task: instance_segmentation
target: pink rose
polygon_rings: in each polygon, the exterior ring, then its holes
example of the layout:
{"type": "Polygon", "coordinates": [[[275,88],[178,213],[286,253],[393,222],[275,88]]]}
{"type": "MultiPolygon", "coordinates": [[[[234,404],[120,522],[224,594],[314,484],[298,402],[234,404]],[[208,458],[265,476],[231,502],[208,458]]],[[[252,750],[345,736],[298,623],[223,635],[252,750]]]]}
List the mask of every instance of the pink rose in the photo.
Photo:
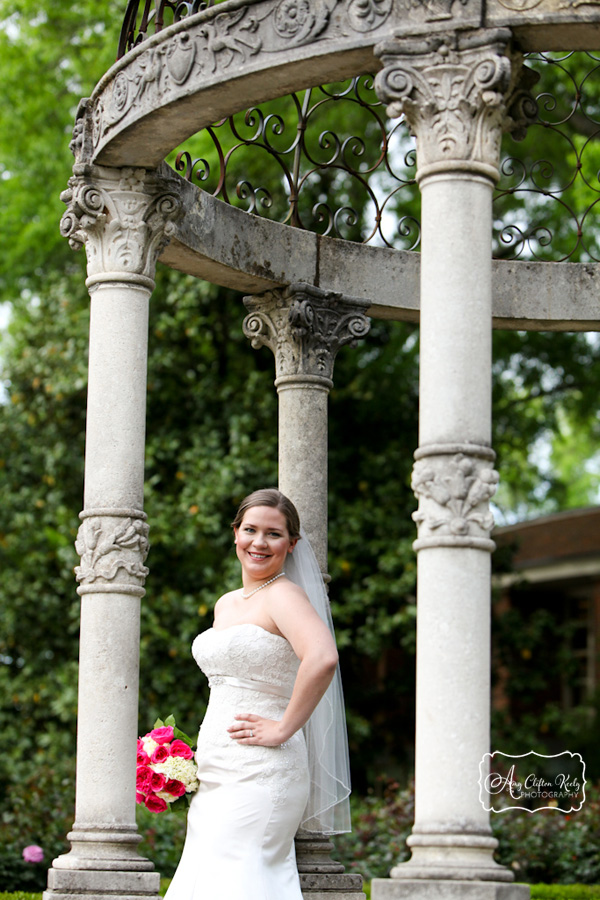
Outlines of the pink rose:
{"type": "Polygon", "coordinates": [[[146,764],[151,760],[144,748],[142,740],[138,738],[137,745],[137,764],[146,764]]]}
{"type": "Polygon", "coordinates": [[[162,791],[166,782],[166,777],[161,773],[153,772],[150,781],[150,790],[156,793],[162,791]]]}
{"type": "Polygon", "coordinates": [[[149,733],[149,737],[159,744],[170,743],[174,737],[174,732],[172,726],[162,726],[164,727],[156,728],[149,733]]]}
{"type": "Polygon", "coordinates": [[[164,799],[160,798],[153,794],[150,794],[145,800],[145,805],[148,810],[152,812],[157,813],[163,812],[167,809],[168,805],[164,799]]]}
{"type": "Polygon", "coordinates": [[[165,745],[158,745],[152,753],[151,760],[152,763],[163,763],[169,756],[169,748],[165,745]]]}
{"type": "Polygon", "coordinates": [[[136,786],[137,790],[145,793],[151,790],[151,784],[152,776],[155,774],[149,766],[143,765],[138,765],[136,773],[136,786]]]}
{"type": "Polygon", "coordinates": [[[139,804],[143,804],[145,801],[145,794],[139,791],[136,791],[136,803],[139,804]]]}
{"type": "Polygon", "coordinates": [[[186,759],[190,759],[194,756],[192,749],[184,742],[178,739],[173,741],[170,747],[170,755],[174,757],[180,757],[186,759]]]}
{"type": "Polygon", "coordinates": [[[27,845],[22,852],[22,856],[27,863],[38,863],[43,861],[44,857],[43,849],[37,845],[27,845]]]}
{"type": "Polygon", "coordinates": [[[186,788],[184,783],[175,779],[173,779],[166,782],[164,789],[167,793],[171,794],[174,797],[178,798],[184,795],[186,791],[186,788]]]}

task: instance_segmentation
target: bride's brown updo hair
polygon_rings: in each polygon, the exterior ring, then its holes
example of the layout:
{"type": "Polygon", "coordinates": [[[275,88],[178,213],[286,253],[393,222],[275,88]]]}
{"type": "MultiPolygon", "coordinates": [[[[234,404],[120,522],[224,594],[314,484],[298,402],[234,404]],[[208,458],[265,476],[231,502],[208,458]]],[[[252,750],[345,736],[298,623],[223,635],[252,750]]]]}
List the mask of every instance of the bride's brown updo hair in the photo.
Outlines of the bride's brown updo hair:
{"type": "Polygon", "coordinates": [[[290,539],[300,538],[300,522],[297,510],[292,501],[277,489],[268,488],[255,491],[242,500],[239,506],[235,517],[231,524],[234,528],[240,526],[246,512],[251,508],[260,506],[278,509],[284,515],[290,539]]]}

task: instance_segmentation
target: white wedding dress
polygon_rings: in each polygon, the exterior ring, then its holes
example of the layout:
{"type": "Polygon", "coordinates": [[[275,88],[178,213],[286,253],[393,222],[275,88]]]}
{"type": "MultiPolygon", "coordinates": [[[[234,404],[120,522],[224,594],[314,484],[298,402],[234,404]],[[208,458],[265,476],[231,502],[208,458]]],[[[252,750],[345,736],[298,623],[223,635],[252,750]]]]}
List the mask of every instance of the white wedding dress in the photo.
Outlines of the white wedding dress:
{"type": "Polygon", "coordinates": [[[192,647],[194,658],[208,678],[211,691],[209,705],[199,733],[197,754],[199,787],[190,804],[186,841],[181,859],[165,900],[302,900],[295,858],[294,838],[307,803],[309,784],[307,753],[303,732],[299,731],[281,746],[271,748],[236,743],[227,732],[236,714],[253,713],[271,719],[281,719],[291,695],[299,662],[287,640],[253,624],[240,624],[221,630],[211,629],[197,636],[192,647]]]}

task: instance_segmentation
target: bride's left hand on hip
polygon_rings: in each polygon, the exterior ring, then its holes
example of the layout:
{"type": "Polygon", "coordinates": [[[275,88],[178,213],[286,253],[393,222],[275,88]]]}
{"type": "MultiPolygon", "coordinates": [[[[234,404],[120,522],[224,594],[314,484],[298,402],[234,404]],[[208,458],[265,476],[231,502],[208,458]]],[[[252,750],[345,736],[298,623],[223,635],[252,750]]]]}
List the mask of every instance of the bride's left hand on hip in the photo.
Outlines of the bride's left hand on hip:
{"type": "Polygon", "coordinates": [[[227,729],[231,737],[239,743],[271,747],[277,746],[284,742],[281,733],[280,722],[263,718],[253,714],[239,714],[235,716],[235,722],[227,729]]]}

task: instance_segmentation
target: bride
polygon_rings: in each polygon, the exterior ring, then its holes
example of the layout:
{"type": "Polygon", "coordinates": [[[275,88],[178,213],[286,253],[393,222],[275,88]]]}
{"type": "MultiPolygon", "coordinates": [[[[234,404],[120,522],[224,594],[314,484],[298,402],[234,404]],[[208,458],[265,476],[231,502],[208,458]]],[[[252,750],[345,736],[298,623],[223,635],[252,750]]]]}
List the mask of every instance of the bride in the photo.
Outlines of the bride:
{"type": "Polygon", "coordinates": [[[212,694],[199,734],[196,756],[200,786],[190,805],[186,841],[180,862],[165,900],[302,900],[294,849],[294,836],[299,828],[324,833],[349,831],[349,766],[338,659],[326,592],[310,543],[300,533],[299,515],[291,501],[276,489],[255,491],[242,502],[233,522],[236,550],[242,569],[242,588],[225,594],[217,602],[213,627],[198,636],[191,647],[194,658],[207,677],[212,694]]]}

